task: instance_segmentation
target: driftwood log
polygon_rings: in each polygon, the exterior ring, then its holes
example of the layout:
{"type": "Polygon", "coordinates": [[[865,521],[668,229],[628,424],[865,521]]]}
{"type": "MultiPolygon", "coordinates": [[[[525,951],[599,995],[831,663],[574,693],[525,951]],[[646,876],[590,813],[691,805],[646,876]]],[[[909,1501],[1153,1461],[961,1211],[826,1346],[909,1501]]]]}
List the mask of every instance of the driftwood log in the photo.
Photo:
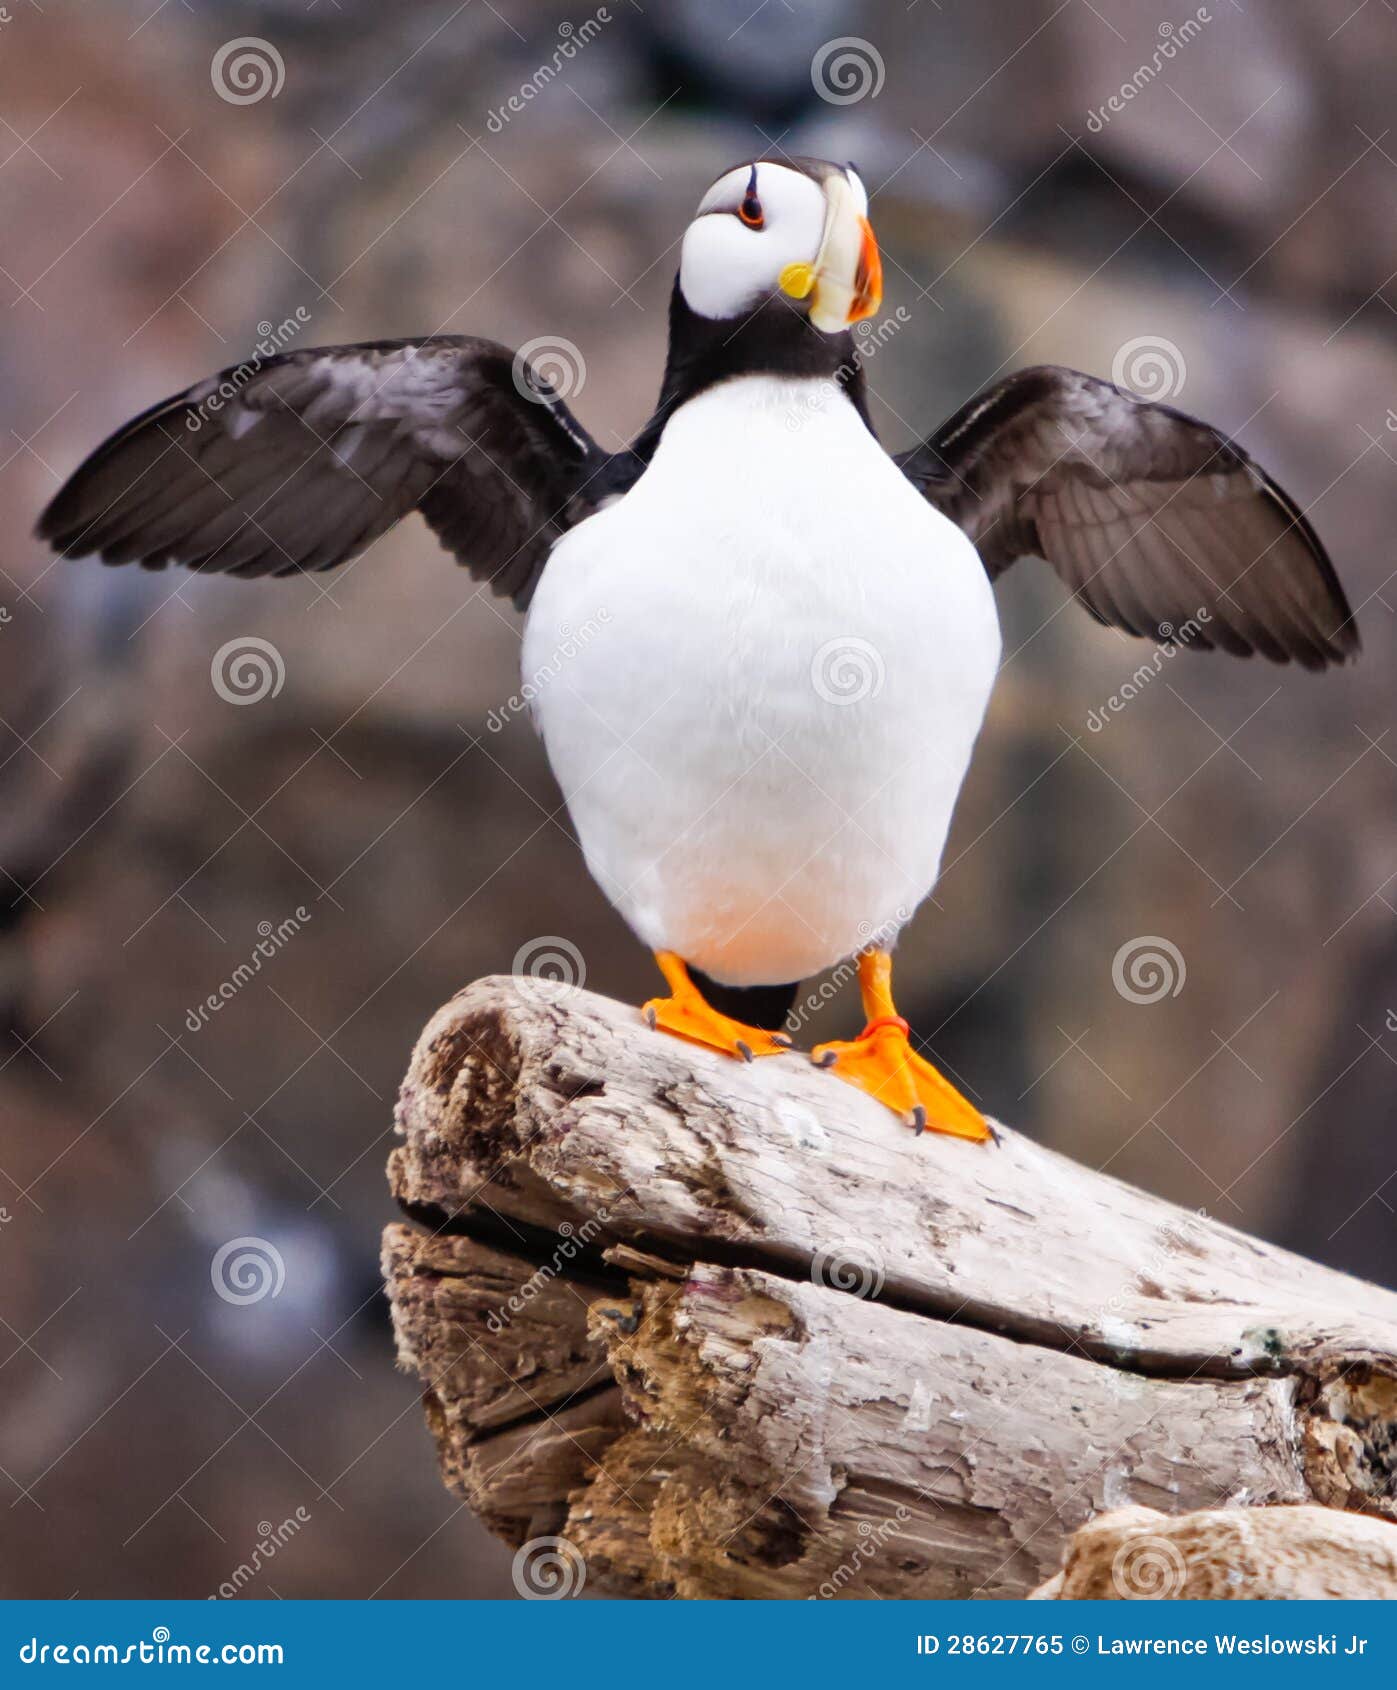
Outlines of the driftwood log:
{"type": "Polygon", "coordinates": [[[1009,1130],[990,1147],[909,1132],[884,1108],[794,1055],[744,1065],[649,1031],[634,1008],[541,980],[498,978],[476,982],[439,1011],[422,1035],[401,1092],[389,1180],[406,1220],[386,1230],[385,1263],[401,1363],[420,1375],[445,1482],[510,1543],[561,1536],[596,1590],[681,1597],[1024,1596],[1059,1569],[1068,1536],[1101,1511],[1131,1504],[1173,1514],[1225,1506],[1313,1503],[1397,1519],[1397,1295],[1315,1265],[1068,1161],[1009,1130]]]}
{"type": "Polygon", "coordinates": [[[1102,1515],[1078,1530],[1066,1544],[1063,1570],[1031,1594],[1045,1600],[1397,1600],[1397,1524],[1366,1515],[1304,1505],[1272,1508],[1237,1507],[1169,1517],[1149,1508],[1125,1508],[1102,1515]]]}

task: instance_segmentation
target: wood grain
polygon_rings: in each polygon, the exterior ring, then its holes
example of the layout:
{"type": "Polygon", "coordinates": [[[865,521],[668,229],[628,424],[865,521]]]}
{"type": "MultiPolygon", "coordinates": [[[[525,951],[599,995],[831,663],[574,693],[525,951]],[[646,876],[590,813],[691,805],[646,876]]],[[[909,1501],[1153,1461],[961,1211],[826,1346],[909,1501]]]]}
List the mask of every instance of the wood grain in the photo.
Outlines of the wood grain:
{"type": "Polygon", "coordinates": [[[951,1596],[1024,1594],[1057,1570],[1066,1536],[1104,1509],[1140,1504],[1171,1514],[1223,1505],[1316,1502],[1397,1517],[1397,1295],[1317,1266],[1067,1161],[1006,1129],[997,1147],[909,1134],[889,1111],[795,1055],[744,1065],[648,1031],[632,1008],[548,982],[498,977],[467,987],[424,1030],[402,1089],[389,1181],[411,1220],[388,1228],[384,1259],[402,1362],[421,1377],[446,1481],[510,1542],[563,1534],[584,1558],[593,1586],[630,1594],[698,1596],[951,1596]]]}

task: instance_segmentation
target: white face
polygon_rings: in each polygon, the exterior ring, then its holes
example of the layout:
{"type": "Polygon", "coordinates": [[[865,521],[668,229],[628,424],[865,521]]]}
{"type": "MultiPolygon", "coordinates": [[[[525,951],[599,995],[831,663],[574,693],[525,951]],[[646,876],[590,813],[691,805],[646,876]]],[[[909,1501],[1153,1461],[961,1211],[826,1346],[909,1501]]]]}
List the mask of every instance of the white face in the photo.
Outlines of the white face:
{"type": "MultiPolygon", "coordinates": [[[[742,317],[768,295],[779,292],[782,272],[792,264],[814,265],[820,255],[831,205],[822,186],[801,172],[775,163],[766,162],[733,169],[717,181],[705,194],[683,240],[679,279],[682,294],[693,312],[714,319],[742,317]]],[[[867,194],[855,173],[846,173],[859,215],[867,214],[867,194]]]]}

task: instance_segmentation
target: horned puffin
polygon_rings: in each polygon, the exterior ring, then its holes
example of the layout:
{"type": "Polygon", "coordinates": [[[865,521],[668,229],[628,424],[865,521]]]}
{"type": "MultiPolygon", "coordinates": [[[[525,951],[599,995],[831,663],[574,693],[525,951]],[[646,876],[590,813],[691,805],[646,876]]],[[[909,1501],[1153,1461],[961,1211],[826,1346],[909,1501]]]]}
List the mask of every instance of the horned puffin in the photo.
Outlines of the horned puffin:
{"type": "Polygon", "coordinates": [[[600,622],[602,636],[574,647],[535,701],[537,724],[593,876],[656,960],[669,990],[643,1007],[652,1028],[742,1059],[782,1055],[792,1043],[780,1030],[802,979],[855,957],[867,1026],[810,1053],[818,1065],[885,1102],[911,1125],[978,1141],[993,1136],[982,1114],[914,1050],[892,994],[891,953],[897,934],[935,884],[952,813],[993,688],[1001,648],[992,581],[1020,557],[1043,558],[1098,621],[1168,644],[1187,625],[1191,645],[1321,669],[1359,652],[1353,616],[1330,561],[1302,510],[1231,440],[1197,419],[1066,367],[1025,368],[991,386],[912,450],[891,456],[874,433],[852,327],[880,307],[882,270],[864,186],[853,166],[772,156],[724,172],[704,194],[683,237],[658,406],[629,449],[605,452],[531,363],[491,340],[453,335],[285,351],[209,378],[134,418],[82,463],[43,513],[37,532],[63,555],[255,577],[334,569],[415,509],[468,571],[528,613],[521,656],[526,677],[548,664],[562,630],[600,622]]]}

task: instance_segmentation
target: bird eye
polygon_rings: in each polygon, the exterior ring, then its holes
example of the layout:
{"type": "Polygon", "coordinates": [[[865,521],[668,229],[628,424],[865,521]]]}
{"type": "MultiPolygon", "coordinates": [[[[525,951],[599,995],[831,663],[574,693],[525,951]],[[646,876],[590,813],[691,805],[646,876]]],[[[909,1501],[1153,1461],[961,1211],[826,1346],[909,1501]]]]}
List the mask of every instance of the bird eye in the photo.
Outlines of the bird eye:
{"type": "Polygon", "coordinates": [[[757,193],[757,167],[753,164],[744,195],[738,209],[738,217],[748,228],[759,229],[764,226],[764,216],[760,200],[757,193]]]}

